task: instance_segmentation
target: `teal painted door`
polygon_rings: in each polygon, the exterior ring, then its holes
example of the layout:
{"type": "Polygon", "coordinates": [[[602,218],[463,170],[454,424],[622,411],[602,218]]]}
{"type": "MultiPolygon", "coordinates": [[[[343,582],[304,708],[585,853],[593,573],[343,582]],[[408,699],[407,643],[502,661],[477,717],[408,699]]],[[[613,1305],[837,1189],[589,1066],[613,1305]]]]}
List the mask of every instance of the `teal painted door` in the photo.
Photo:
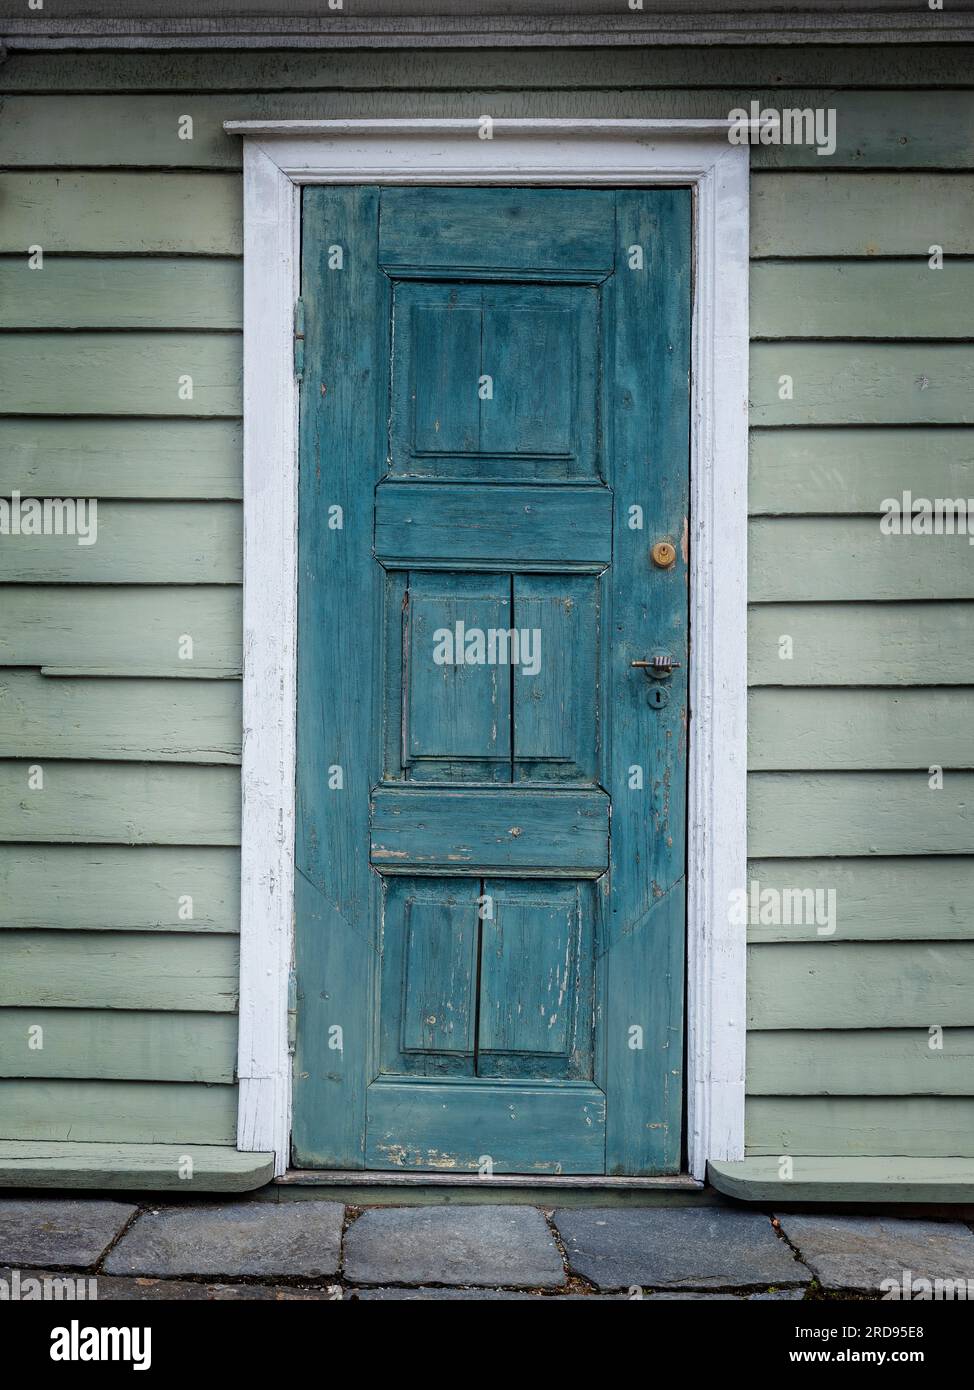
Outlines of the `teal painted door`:
{"type": "Polygon", "coordinates": [[[313,188],[303,191],[302,291],[305,339],[300,455],[298,806],[293,1160],[297,1166],[545,1174],[655,1174],[680,1168],[682,1107],[687,619],[688,395],[691,200],[688,190],[313,188]],[[660,653],[680,663],[668,677],[631,665],[660,653]],[[654,565],[650,550],[660,540],[673,544],[675,564],[654,565]]]}

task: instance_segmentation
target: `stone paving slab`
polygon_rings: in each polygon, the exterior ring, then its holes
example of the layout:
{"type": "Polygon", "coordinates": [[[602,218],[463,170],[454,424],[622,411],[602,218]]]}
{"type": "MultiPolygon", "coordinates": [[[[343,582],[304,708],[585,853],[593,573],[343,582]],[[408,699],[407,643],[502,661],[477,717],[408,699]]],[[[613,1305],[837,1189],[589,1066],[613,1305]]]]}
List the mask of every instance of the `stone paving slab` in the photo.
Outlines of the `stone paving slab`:
{"type": "Polygon", "coordinates": [[[141,1275],[170,1278],[198,1275],[211,1277],[314,1278],[335,1276],[339,1267],[344,1207],[338,1203],[309,1201],[292,1203],[238,1202],[216,1205],[165,1208],[143,1213],[105,1262],[105,1272],[111,1275],[141,1275]]]}
{"type": "Polygon", "coordinates": [[[65,1269],[88,1269],[94,1266],[138,1210],[134,1205],[82,1198],[57,1200],[39,1199],[0,1199],[0,1263],[26,1268],[52,1266],[65,1269]]]}
{"type": "Polygon", "coordinates": [[[570,1270],[603,1289],[639,1286],[646,1288],[726,1289],[809,1283],[811,1275],[774,1231],[769,1218],[761,1213],[712,1208],[575,1209],[557,1210],[553,1219],[567,1250],[570,1270]]]}
{"type": "Polygon", "coordinates": [[[561,1256],[541,1211],[533,1207],[452,1205],[444,1207],[409,1207],[366,1210],[350,1227],[345,1238],[345,1276],[350,1282],[383,1286],[391,1284],[532,1288],[556,1288],[567,1282],[561,1256]]]}
{"type": "MultiPolygon", "coordinates": [[[[28,1279],[59,1281],[54,1292],[48,1292],[46,1298],[64,1301],[65,1293],[62,1281],[67,1279],[77,1286],[72,1302],[139,1301],[321,1301],[334,1299],[334,1293],[324,1285],[311,1287],[247,1283],[227,1284],[141,1278],[114,1277],[88,1274],[74,1275],[48,1270],[18,1271],[15,1296],[24,1301],[36,1301],[42,1294],[24,1286],[28,1279]]],[[[0,1268],[0,1277],[10,1289],[14,1271],[0,1268]]]]}
{"type": "Polygon", "coordinates": [[[384,1288],[365,1288],[347,1291],[346,1300],[389,1301],[456,1301],[460,1300],[495,1301],[502,1300],[560,1302],[577,1295],[552,1295],[487,1288],[466,1289],[448,1288],[405,1288],[388,1287],[384,1288]]]}
{"type": "Polygon", "coordinates": [[[910,1271],[913,1279],[959,1279],[972,1281],[969,1287],[974,1291],[974,1235],[964,1223],[867,1216],[813,1215],[780,1215],[780,1226],[825,1289],[878,1293],[883,1280],[892,1278],[902,1287],[903,1271],[910,1271]]]}
{"type": "MultiPolygon", "coordinates": [[[[576,1301],[630,1301],[628,1293],[553,1293],[547,1294],[506,1290],[438,1288],[391,1288],[367,1288],[347,1291],[345,1297],[351,1299],[392,1301],[439,1300],[519,1300],[553,1302],[576,1301]]],[[[795,1301],[804,1299],[804,1288],[751,1294],[668,1291],[646,1293],[642,1301],[775,1301],[780,1300],[795,1301]]]]}
{"type": "Polygon", "coordinates": [[[646,1299],[669,1301],[677,1300],[682,1301],[700,1300],[707,1301],[795,1301],[804,1300],[805,1294],[804,1288],[767,1291],[752,1293],[718,1292],[693,1292],[656,1290],[647,1292],[646,1299]]]}

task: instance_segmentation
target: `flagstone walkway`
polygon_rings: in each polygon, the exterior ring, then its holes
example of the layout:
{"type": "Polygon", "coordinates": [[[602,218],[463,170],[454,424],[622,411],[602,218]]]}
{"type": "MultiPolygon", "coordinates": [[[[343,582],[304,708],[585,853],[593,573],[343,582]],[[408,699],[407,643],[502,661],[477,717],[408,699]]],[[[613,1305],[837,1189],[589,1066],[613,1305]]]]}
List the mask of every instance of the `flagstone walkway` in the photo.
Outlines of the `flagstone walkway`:
{"type": "Polygon", "coordinates": [[[99,1300],[361,1299],[365,1300],[595,1298],[796,1300],[834,1296],[880,1297],[890,1281],[961,1280],[974,1298],[974,1234],[965,1222],[829,1215],[773,1216],[739,1207],[569,1209],[479,1205],[350,1208],[326,1201],[238,1201],[141,1205],[91,1198],[0,1198],[0,1297],[38,1298],[43,1279],[73,1276],[82,1297],[90,1297],[94,1279],[99,1300]]]}

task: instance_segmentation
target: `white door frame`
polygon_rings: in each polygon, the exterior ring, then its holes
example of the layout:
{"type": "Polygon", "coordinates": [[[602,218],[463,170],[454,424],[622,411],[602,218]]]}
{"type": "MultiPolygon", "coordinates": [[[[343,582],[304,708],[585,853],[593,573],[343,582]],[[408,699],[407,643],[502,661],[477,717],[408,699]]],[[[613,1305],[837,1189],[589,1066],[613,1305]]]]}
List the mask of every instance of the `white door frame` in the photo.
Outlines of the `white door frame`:
{"type": "Polygon", "coordinates": [[[390,184],[620,186],[691,186],[694,192],[694,273],[690,487],[690,736],[689,740],[687,1057],[688,1147],[691,1172],[703,1179],[707,1160],[739,1160],[744,1152],[745,930],[729,923],[731,894],[746,883],[746,595],[748,315],[748,146],[729,143],[729,120],[485,120],[229,121],[224,128],[244,137],[244,550],[243,787],[238,1149],[273,1151],[278,1175],[289,1166],[292,1062],[288,1042],[289,975],[292,967],[296,678],[298,390],[293,371],[293,308],[299,292],[300,189],[303,184],[390,184]]]}

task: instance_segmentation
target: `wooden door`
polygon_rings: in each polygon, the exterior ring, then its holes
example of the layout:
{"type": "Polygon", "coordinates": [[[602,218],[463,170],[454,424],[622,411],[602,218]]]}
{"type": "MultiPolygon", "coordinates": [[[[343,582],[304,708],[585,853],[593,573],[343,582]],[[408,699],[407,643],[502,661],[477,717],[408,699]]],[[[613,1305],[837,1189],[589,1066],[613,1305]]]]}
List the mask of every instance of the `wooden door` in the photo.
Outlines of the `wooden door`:
{"type": "Polygon", "coordinates": [[[663,1174],[680,1168],[682,1105],[687,621],[688,393],[691,199],[688,190],[312,187],[303,192],[302,289],[305,355],[300,442],[298,805],[294,1161],[298,1166],[518,1173],[663,1174]],[[672,674],[631,663],[670,656],[672,674]]]}

